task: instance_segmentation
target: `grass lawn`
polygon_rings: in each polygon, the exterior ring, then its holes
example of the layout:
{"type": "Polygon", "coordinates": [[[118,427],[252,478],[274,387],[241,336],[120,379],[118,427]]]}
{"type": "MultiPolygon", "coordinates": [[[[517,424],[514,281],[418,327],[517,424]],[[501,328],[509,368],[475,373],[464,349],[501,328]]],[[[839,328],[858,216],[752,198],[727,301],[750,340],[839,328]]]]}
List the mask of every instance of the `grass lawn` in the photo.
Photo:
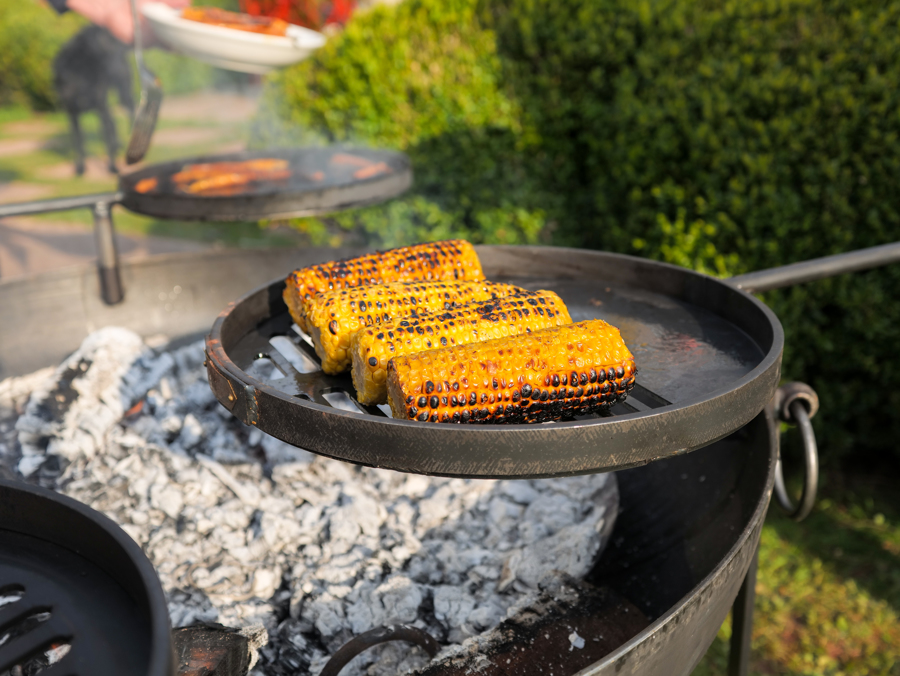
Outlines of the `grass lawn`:
{"type": "MultiPolygon", "coordinates": [[[[807,520],[798,524],[783,517],[775,503],[771,507],[762,534],[750,673],[756,675],[862,676],[900,674],[900,505],[895,471],[878,477],[857,474],[843,475],[833,472],[825,476],[817,507],[807,520]]],[[[726,675],[730,626],[727,622],[694,676],[722,676],[726,675]]]]}

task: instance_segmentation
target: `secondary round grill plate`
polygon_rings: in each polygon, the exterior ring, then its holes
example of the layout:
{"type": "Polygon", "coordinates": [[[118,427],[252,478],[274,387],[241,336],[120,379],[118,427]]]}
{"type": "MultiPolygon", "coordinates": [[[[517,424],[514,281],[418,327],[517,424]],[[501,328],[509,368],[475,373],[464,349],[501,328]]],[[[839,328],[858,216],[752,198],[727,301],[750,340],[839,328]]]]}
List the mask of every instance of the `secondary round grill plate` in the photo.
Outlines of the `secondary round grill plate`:
{"type": "Polygon", "coordinates": [[[700,448],[738,430],[766,406],[779,382],[784,337],[779,321],[763,303],[720,280],[666,264],[610,253],[547,247],[482,246],[477,248],[488,280],[512,282],[531,289],[548,288],[560,293],[575,321],[599,317],[619,327],[638,364],[637,388],[608,415],[541,425],[453,425],[394,420],[384,415],[385,408],[355,405],[349,373],[335,378],[318,372],[304,373],[304,363],[315,361],[314,351],[294,328],[281,297],[284,284],[280,279],[231,304],[217,319],[207,340],[209,382],[219,401],[245,423],[309,451],[355,463],[433,475],[490,478],[516,478],[569,475],[621,469],[700,448]],[[269,358],[284,376],[264,382],[250,374],[259,372],[253,362],[269,358]]]}
{"type": "Polygon", "coordinates": [[[380,202],[403,193],[413,182],[409,159],[402,153],[375,149],[330,147],[247,152],[192,158],[157,164],[123,176],[120,180],[123,206],[137,213],[164,218],[189,220],[234,221],[321,214],[380,202]],[[258,158],[288,159],[293,173],[289,181],[250,185],[248,191],[228,196],[186,194],[176,189],[170,180],[171,176],[188,165],[216,162],[244,161],[258,158]],[[353,174],[364,166],[333,162],[336,155],[350,155],[373,166],[383,162],[389,169],[366,178],[356,178],[353,174]],[[135,190],[136,183],[147,178],[158,178],[160,189],[142,194],[135,190]],[[323,173],[320,180],[311,179],[318,172],[323,173]]]}
{"type": "Polygon", "coordinates": [[[0,673],[31,660],[52,647],[68,646],[68,652],[57,662],[38,672],[43,676],[173,676],[175,671],[168,614],[163,591],[152,565],[135,542],[107,517],[68,497],[19,482],[0,480],[0,599],[0,673]]]}

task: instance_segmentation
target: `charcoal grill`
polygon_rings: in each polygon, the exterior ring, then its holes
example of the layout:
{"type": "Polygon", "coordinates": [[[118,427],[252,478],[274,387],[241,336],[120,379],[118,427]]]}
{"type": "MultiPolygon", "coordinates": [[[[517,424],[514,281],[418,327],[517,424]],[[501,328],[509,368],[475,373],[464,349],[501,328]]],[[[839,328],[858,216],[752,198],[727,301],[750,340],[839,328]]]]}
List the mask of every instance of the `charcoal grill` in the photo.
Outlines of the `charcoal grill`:
{"type": "MultiPolygon", "coordinates": [[[[688,674],[702,657],[736,597],[732,674],[745,674],[755,575],[755,552],[773,484],[778,450],[776,411],[757,400],[719,411],[732,421],[718,430],[704,429],[710,444],[686,454],[702,442],[674,443],[662,449],[663,459],[618,473],[622,509],[614,539],[590,578],[621,593],[646,615],[651,624],[584,667],[583,674],[688,674]]],[[[27,373],[37,368],[58,363],[91,331],[105,325],[124,325],[147,337],[163,333],[176,340],[195,339],[209,329],[220,309],[253,285],[265,285],[262,292],[250,295],[255,305],[236,304],[228,313],[265,314],[277,308],[277,292],[267,280],[284,276],[293,268],[360,252],[309,249],[305,251],[206,252],[199,255],[177,254],[124,265],[123,278],[134,291],[114,307],[99,301],[99,284],[94,268],[87,266],[0,284],[0,302],[6,322],[0,323],[0,378],[27,373]]],[[[616,274],[603,272],[618,283],[597,287],[597,294],[587,298],[586,312],[608,311],[621,303],[656,297],[656,312],[670,311],[689,325],[700,317],[718,316],[747,349],[728,380],[723,372],[725,386],[698,392],[699,382],[671,388],[642,368],[640,377],[648,393],[629,400],[635,408],[646,406],[649,410],[618,410],[611,418],[565,423],[575,430],[588,425],[617,431],[609,437],[612,443],[628,428],[655,427],[659,409],[681,410],[685,404],[710,398],[715,404],[739,383],[758,383],[780,357],[777,321],[752,299],[706,277],[625,257],[607,257],[602,260],[615,266],[616,274]],[[755,328],[733,314],[737,307],[765,321],[755,328]],[[669,296],[669,309],[658,307],[669,296]],[[766,343],[766,321],[771,329],[766,343]]],[[[732,286],[760,290],[881,264],[900,258],[900,244],[730,280],[732,286]]],[[[303,405],[340,420],[350,417],[383,427],[397,423],[374,413],[329,412],[314,400],[303,405]]],[[[484,259],[495,273],[521,278],[521,265],[502,268],[503,258],[487,252],[484,259]]],[[[584,274],[603,279],[595,264],[569,273],[570,282],[584,274]]],[[[557,265],[540,269],[540,275],[565,277],[555,270],[572,265],[561,256],[557,265]]],[[[299,350],[305,350],[288,325],[281,325],[284,334],[299,350]]],[[[223,323],[222,346],[237,339],[223,323]]],[[[236,365],[253,363],[253,354],[237,355],[236,365]]],[[[652,457],[632,456],[621,465],[649,461],[652,457]]],[[[433,434],[456,431],[435,424],[433,434]]],[[[546,425],[535,428],[540,434],[553,434],[546,425]]],[[[699,332],[702,340],[711,340],[708,330],[699,332]]],[[[768,381],[770,398],[777,378],[768,381]]],[[[493,434],[493,430],[475,429],[475,433],[493,434]]],[[[278,398],[293,396],[276,389],[278,398]]]]}

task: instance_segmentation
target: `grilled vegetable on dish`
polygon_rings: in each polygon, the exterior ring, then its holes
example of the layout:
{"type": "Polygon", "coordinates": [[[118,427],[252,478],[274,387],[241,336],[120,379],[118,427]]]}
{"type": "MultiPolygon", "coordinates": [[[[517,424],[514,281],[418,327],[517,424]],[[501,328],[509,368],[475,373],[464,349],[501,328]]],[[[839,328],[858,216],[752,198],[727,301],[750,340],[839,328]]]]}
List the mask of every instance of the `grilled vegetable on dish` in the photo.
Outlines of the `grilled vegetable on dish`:
{"type": "Polygon", "coordinates": [[[251,160],[211,162],[185,165],[182,170],[172,175],[172,181],[180,186],[198,181],[225,174],[251,174],[259,176],[264,176],[271,173],[279,173],[289,169],[289,160],[277,158],[256,158],[251,160]]]}
{"type": "Polygon", "coordinates": [[[304,313],[303,301],[325,291],[375,284],[432,280],[473,281],[483,280],[484,276],[479,259],[471,244],[463,240],[446,240],[398,248],[353,258],[310,266],[296,270],[288,276],[283,297],[293,319],[302,330],[308,331],[304,313]]]}
{"type": "Polygon", "coordinates": [[[285,36],[290,24],[281,19],[251,15],[233,12],[215,7],[187,7],[182,12],[182,18],[193,21],[232,29],[277,36],[285,36]]]}
{"type": "Polygon", "coordinates": [[[158,187],[158,179],[155,177],[150,177],[139,180],[135,185],[135,191],[141,194],[145,194],[154,190],[158,187]]]}
{"type": "Polygon", "coordinates": [[[466,282],[438,281],[434,282],[403,282],[329,291],[303,301],[306,307],[304,312],[311,337],[325,373],[336,374],[347,370],[351,364],[350,347],[353,334],[363,328],[429,312],[439,312],[470,301],[489,300],[504,297],[523,290],[512,285],[487,282],[466,282]]]}
{"type": "Polygon", "coordinates": [[[475,423],[538,423],[599,411],[625,399],[627,392],[633,388],[637,371],[632,354],[622,340],[618,329],[601,320],[590,320],[517,336],[395,357],[389,362],[387,374],[388,399],[394,418],[436,422],[475,423]]]}
{"type": "Polygon", "coordinates": [[[356,332],[351,340],[352,376],[359,403],[382,404],[387,402],[386,374],[388,361],[394,357],[446,346],[454,346],[517,335],[547,328],[572,323],[564,302],[553,291],[524,291],[498,300],[471,302],[451,310],[364,328],[356,332]]]}
{"type": "Polygon", "coordinates": [[[288,160],[276,158],[257,158],[244,161],[228,161],[187,165],[180,171],[172,175],[171,180],[179,190],[192,194],[205,195],[238,194],[246,186],[252,183],[282,181],[291,177],[291,169],[288,160]]]}

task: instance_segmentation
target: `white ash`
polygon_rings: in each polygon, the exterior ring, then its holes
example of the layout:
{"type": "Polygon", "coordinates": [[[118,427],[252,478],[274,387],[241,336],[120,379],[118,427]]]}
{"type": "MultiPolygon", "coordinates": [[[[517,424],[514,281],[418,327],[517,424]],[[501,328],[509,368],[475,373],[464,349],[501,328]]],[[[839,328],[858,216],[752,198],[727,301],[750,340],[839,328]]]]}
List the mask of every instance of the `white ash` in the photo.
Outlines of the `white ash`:
{"type": "Polygon", "coordinates": [[[570,651],[576,649],[583,649],[585,645],[585,639],[578,635],[577,631],[573,631],[568,637],[570,644],[570,651]]]}
{"type": "MultiPolygon", "coordinates": [[[[162,578],[174,627],[209,621],[237,627],[263,623],[270,637],[253,674],[319,673],[332,652],[356,634],[396,622],[415,624],[451,647],[483,634],[534,597],[538,583],[561,573],[578,578],[586,574],[607,541],[616,516],[618,496],[613,475],[525,481],[485,481],[433,478],[359,467],[315,456],[241,424],[216,402],[207,382],[202,342],[167,351],[150,348],[128,329],[106,328],[88,336],[80,349],[53,372],[0,383],[0,426],[16,415],[17,448],[0,434],[0,461],[31,481],[49,485],[107,514],[141,545],[162,578]],[[22,411],[24,392],[32,393],[22,411]]],[[[425,653],[402,644],[390,644],[367,652],[348,667],[346,673],[398,674],[426,664],[425,653]]]]}

